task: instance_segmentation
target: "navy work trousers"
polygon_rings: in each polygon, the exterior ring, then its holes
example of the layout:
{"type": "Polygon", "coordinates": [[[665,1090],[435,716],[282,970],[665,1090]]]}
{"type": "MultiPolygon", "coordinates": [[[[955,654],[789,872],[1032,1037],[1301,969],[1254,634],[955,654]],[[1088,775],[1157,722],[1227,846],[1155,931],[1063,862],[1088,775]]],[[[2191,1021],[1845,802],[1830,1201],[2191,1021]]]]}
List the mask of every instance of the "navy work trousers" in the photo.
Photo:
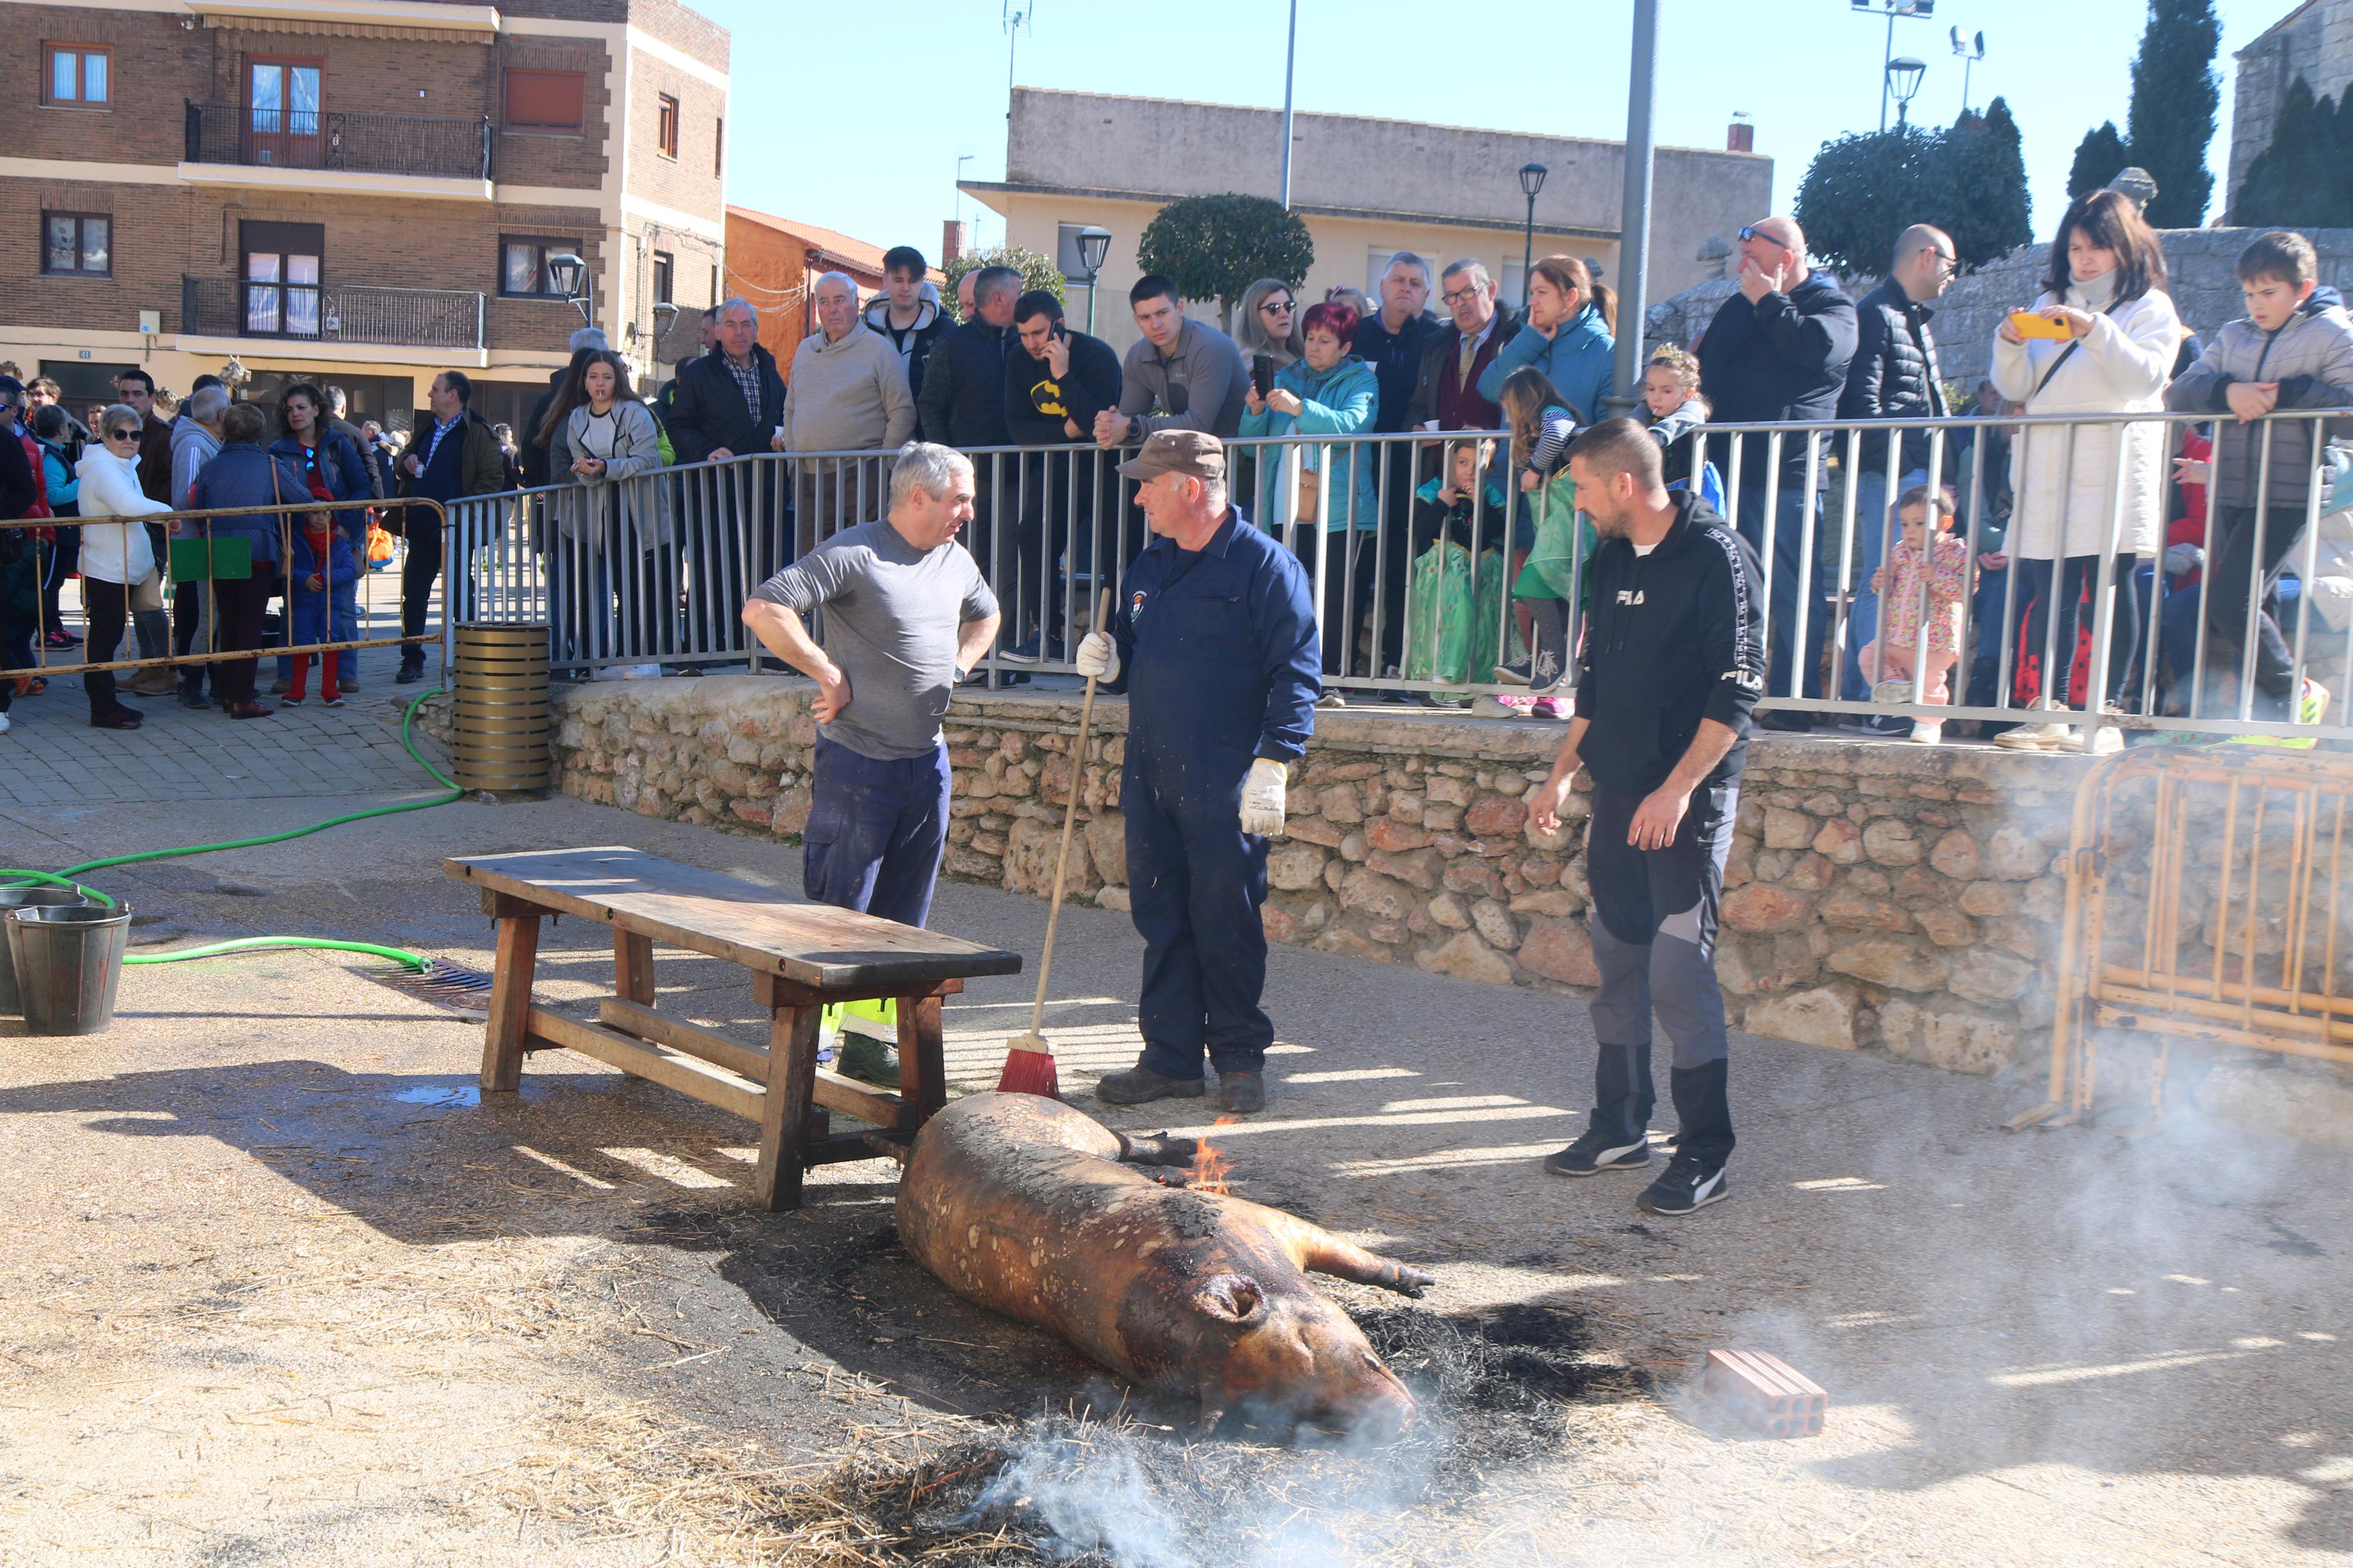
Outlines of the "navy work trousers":
{"type": "Polygon", "coordinates": [[[819,734],[815,747],[812,812],[804,834],[804,891],[811,900],[918,927],[925,924],[949,822],[950,770],[944,742],[928,757],[887,761],[870,759],[819,734]]]}
{"type": "Polygon", "coordinates": [[[1157,787],[1148,764],[1132,758],[1122,791],[1132,918],[1145,944],[1139,1016],[1145,1068],[1165,1078],[1195,1081],[1204,1077],[1203,1056],[1218,1072],[1261,1071],[1273,1028],[1261,1005],[1267,950],[1261,912],[1268,890],[1266,838],[1242,834],[1239,826],[1240,784],[1184,790],[1157,787]]]}

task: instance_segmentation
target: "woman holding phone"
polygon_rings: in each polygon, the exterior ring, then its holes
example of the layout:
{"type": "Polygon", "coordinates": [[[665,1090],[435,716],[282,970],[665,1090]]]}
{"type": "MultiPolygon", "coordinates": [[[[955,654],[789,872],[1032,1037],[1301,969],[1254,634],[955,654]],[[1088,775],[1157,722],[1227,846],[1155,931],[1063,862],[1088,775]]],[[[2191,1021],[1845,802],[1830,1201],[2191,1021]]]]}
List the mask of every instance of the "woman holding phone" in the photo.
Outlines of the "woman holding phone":
{"type": "MultiPolygon", "coordinates": [[[[2097,582],[2104,557],[2109,562],[2113,617],[2107,669],[2087,674],[2084,699],[2112,704],[2120,692],[2141,629],[2132,575],[2135,557],[2156,554],[2163,527],[2166,435],[2162,423],[2021,426],[2010,458],[2015,502],[2007,551],[2020,574],[2018,601],[2029,605],[2023,637],[2014,646],[2017,689],[2044,710],[2073,706],[2069,685],[2080,639],[2095,626],[2097,582]]],[[[2076,198],[2058,227],[2044,290],[2029,311],[2016,313],[1998,328],[1990,380],[2002,397],[2023,405],[2026,416],[2103,416],[2158,411],[2181,334],[2160,247],[2135,205],[2119,193],[2101,189],[2076,198]]],[[[2081,744],[2063,724],[2033,722],[2005,731],[1995,742],[2010,749],[2055,750],[2081,744]]],[[[2120,747],[2121,731],[2108,727],[2083,731],[2095,752],[2120,747]]]]}

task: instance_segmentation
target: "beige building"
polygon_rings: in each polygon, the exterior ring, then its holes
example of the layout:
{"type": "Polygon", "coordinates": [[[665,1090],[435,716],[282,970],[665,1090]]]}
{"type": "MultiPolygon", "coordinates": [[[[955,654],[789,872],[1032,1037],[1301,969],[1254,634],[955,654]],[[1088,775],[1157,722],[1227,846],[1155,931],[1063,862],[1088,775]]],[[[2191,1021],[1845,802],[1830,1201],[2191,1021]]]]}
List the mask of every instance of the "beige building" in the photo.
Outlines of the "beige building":
{"type": "MultiPolygon", "coordinates": [[[[1401,247],[1440,259],[1480,257],[1509,300],[1520,297],[1526,203],[1516,171],[1534,161],[1549,171],[1535,206],[1535,255],[1564,252],[1599,261],[1605,282],[1616,286],[1624,144],[1304,112],[1294,117],[1293,206],[1311,228],[1316,257],[1303,291],[1311,301],[1338,285],[1369,289],[1387,257],[1401,247]]],[[[1120,348],[1135,338],[1125,293],[1141,274],[1135,252],[1141,232],[1163,205],[1178,196],[1231,192],[1279,195],[1282,116],[1278,110],[1027,89],[1013,91],[1005,181],[964,183],[961,187],[1006,217],[1008,242],[1057,258],[1070,280],[1072,316],[1083,322],[1088,302],[1075,235],[1098,225],[1114,237],[1099,283],[1096,331],[1120,348]]],[[[1704,279],[1713,268],[1696,258],[1702,244],[1768,213],[1772,160],[1748,153],[1659,148],[1648,292],[1658,300],[1704,279]]]]}
{"type": "Polygon", "coordinates": [[[589,312],[641,374],[694,347],[700,307],[712,300],[723,262],[727,33],[674,0],[0,0],[0,95],[11,128],[0,166],[0,358],[58,379],[74,403],[110,395],[116,373],[138,365],[177,392],[233,359],[251,374],[245,395],[267,403],[295,378],[343,384],[358,415],[406,426],[434,373],[456,368],[476,383],[475,408],[495,420],[520,420],[583,321],[551,259],[578,256],[589,312]]]}
{"type": "Polygon", "coordinates": [[[2353,0],[2304,0],[2235,55],[2230,160],[2223,212],[2234,199],[2250,163],[2270,144],[2279,107],[2290,85],[2300,76],[2315,97],[2339,98],[2353,82],[2353,0]]]}

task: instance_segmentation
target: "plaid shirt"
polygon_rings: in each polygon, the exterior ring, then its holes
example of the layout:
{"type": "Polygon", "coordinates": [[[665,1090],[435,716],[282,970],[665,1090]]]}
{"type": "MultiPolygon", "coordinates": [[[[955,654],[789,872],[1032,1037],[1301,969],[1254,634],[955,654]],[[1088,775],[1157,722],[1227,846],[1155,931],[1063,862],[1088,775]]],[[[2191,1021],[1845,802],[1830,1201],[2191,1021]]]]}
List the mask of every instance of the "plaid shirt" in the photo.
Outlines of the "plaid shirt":
{"type": "Polygon", "coordinates": [[[756,360],[749,355],[742,363],[722,352],[723,361],[743,392],[752,419],[756,426],[762,417],[762,398],[756,360]]]}

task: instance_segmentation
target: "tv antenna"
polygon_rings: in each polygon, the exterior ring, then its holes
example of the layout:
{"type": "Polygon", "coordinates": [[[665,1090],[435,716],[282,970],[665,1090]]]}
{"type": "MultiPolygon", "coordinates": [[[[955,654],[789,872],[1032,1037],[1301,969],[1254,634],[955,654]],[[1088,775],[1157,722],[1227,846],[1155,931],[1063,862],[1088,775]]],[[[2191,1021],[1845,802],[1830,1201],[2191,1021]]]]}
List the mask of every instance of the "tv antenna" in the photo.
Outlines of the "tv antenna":
{"type": "Polygon", "coordinates": [[[1032,22],[1037,0],[1002,0],[1001,26],[1008,39],[1008,105],[1007,118],[1011,119],[1011,98],[1015,79],[1015,62],[1019,37],[1023,32],[1033,32],[1032,22]]]}

